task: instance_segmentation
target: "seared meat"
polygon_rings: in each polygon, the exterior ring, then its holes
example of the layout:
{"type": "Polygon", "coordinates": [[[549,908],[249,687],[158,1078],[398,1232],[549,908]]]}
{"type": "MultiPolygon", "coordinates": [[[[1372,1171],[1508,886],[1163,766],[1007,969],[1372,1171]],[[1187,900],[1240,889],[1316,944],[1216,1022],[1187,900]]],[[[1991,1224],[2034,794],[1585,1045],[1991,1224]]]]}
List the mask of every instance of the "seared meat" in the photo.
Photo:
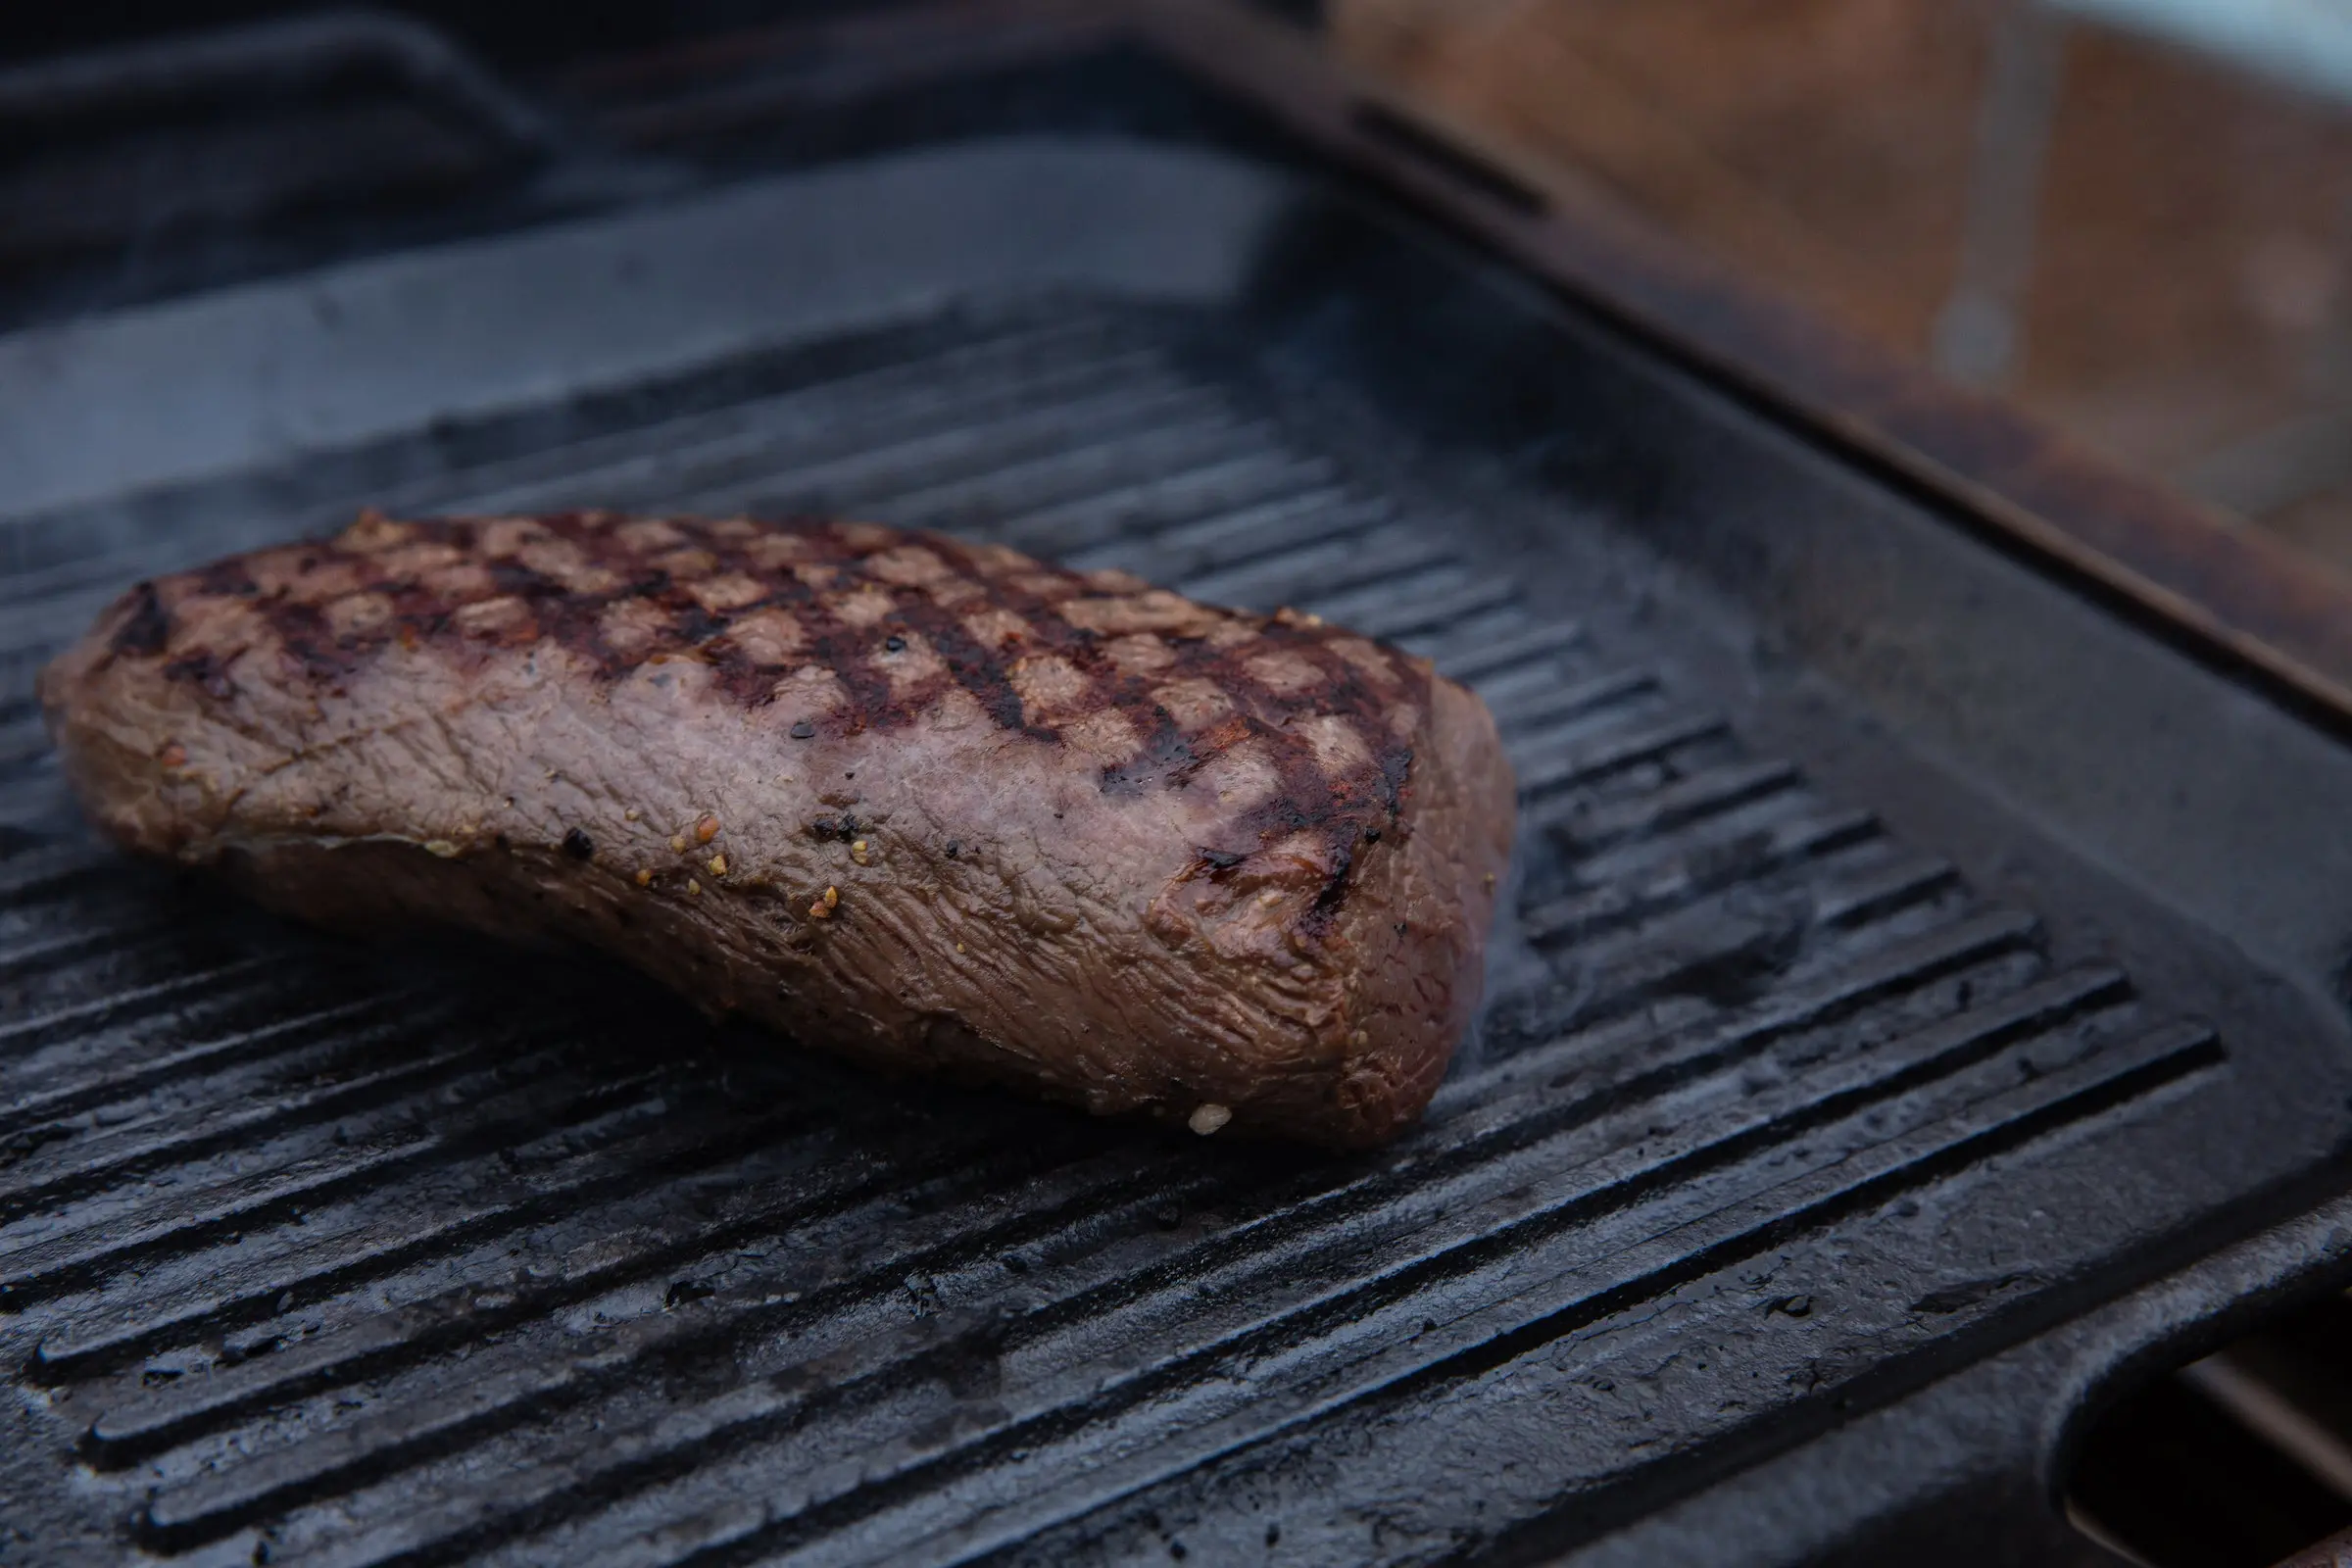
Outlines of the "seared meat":
{"type": "Polygon", "coordinates": [[[70,777],[93,819],[127,849],[220,868],[275,908],[349,930],[448,921],[505,938],[591,944],[660,978],[714,1013],[741,1011],[805,1041],[874,1064],[1001,1080],[1084,1106],[1360,1147],[1389,1138],[1420,1113],[1475,1005],[1494,887],[1509,851],[1514,790],[1490,715],[1476,698],[1409,656],[1288,612],[1269,618],[1203,607],[1116,572],[1068,573],[1002,548],[862,524],[569,515],[398,522],[370,514],[332,541],[266,550],[132,588],[42,677],[42,700],[70,777]]]}

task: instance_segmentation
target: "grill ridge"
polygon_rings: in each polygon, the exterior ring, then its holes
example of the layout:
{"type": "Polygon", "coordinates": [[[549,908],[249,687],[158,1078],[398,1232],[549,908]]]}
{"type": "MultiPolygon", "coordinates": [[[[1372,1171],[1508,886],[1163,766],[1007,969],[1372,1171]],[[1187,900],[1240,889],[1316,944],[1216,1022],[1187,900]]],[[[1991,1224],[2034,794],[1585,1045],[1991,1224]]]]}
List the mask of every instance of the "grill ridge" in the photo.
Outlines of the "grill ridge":
{"type": "MultiPolygon", "coordinates": [[[[617,1118],[623,1125],[648,1115],[630,1098],[655,1080],[651,1071],[598,1079],[551,1111],[520,1109],[455,1134],[422,1133],[352,1155],[317,1154],[249,1180],[233,1179],[178,1199],[153,1200],[142,1206],[139,1223],[127,1236],[104,1221],[30,1243],[0,1260],[11,1271],[0,1283],[0,1301],[24,1304],[96,1283],[129,1263],[201,1248],[227,1236],[241,1240],[245,1227],[301,1213],[307,1207],[414,1167],[457,1154],[507,1148],[552,1123],[568,1130],[617,1118]]],[[[511,1101],[521,1106],[538,1087],[527,1085],[501,1093],[485,1103],[511,1101]]]]}
{"type": "Polygon", "coordinates": [[[203,999],[198,1012],[179,1014],[160,1040],[149,1042],[126,1036],[121,1024],[76,1042],[122,1054],[111,1069],[93,1070],[88,1063],[66,1063],[47,1077],[31,1070],[21,1074],[30,1086],[13,1099],[0,1127],[19,1129],[71,1117],[116,1102],[125,1091],[146,1091],[224,1065],[267,1056],[307,1044],[313,1032],[351,1022],[381,1005],[379,998],[321,1004],[307,1012],[299,1010],[305,999],[258,985],[223,997],[203,999]],[[190,1024],[228,1026],[228,1031],[187,1040],[190,1024]],[[270,1020],[239,1027],[240,1021],[258,1013],[270,1020]],[[150,1044],[156,1048],[151,1055],[142,1051],[150,1044]]]}
{"type": "MultiPolygon", "coordinates": [[[[567,1162],[588,1154],[636,1160],[622,1169],[567,1182],[521,1180],[517,1196],[438,1214],[407,1235],[369,1231],[331,1235],[295,1251],[324,1253],[297,1270],[268,1273],[232,1303],[207,1308],[198,1314],[207,1328],[255,1321],[281,1310],[285,1297],[308,1299],[321,1292],[393,1272],[402,1265],[447,1252],[451,1247],[509,1235],[564,1208],[627,1193],[666,1156],[688,1172],[716,1164],[807,1119],[807,1111],[796,1111],[734,1127],[721,1137],[698,1136],[659,1122],[643,1129],[635,1144],[587,1145],[564,1151],[567,1162]]],[[[192,1326],[183,1316],[138,1333],[132,1339],[71,1347],[44,1342],[38,1353],[41,1366],[53,1375],[74,1368],[117,1364],[138,1345],[154,1343],[167,1333],[187,1333],[192,1326]]],[[[498,1137],[495,1125],[453,1149],[465,1155],[498,1137]]],[[[451,1143],[412,1151],[412,1158],[453,1152],[451,1143]]],[[[375,1166],[351,1171],[355,1178],[375,1166]]]]}
{"type": "MultiPolygon", "coordinates": [[[[271,1101],[222,1114],[216,1106],[176,1116],[167,1114],[114,1128],[78,1142],[71,1163],[55,1157],[26,1170],[21,1164],[0,1181],[0,1226],[37,1206],[59,1204],[125,1177],[145,1174],[167,1163],[176,1165],[268,1136],[381,1105],[392,1096],[416,1087],[444,1084],[473,1057],[467,1048],[443,1048],[420,1054],[407,1049],[379,1064],[341,1078],[327,1077],[337,1059],[366,1053],[380,1055],[381,1046],[411,1047],[416,1043],[409,1029],[387,1027],[334,1038],[318,1054],[326,1058],[310,1087],[274,1091],[271,1101]]],[[[270,1094],[266,1082],[248,1090],[229,1083],[219,1086],[227,1094],[270,1094]]]]}
{"type": "MultiPolygon", "coordinates": [[[[513,1280],[485,1280],[458,1286],[453,1294],[471,1298],[485,1293],[513,1295],[517,1304],[513,1313],[487,1315],[482,1322],[502,1322],[524,1311],[531,1302],[551,1308],[669,1269],[705,1254],[710,1247],[758,1238],[779,1221],[776,1213],[757,1212],[667,1246],[645,1245],[568,1276],[560,1287],[532,1290],[499,1290],[513,1280]]],[[[126,1332],[112,1339],[76,1345],[42,1345],[41,1369],[56,1378],[84,1378],[120,1368],[139,1355],[201,1336],[204,1331],[277,1315],[272,1293],[280,1282],[272,1278],[233,1303],[126,1332]]],[[[884,1194],[884,1175],[873,1175],[811,1195],[802,1194],[801,1219],[822,1218],[836,1205],[884,1194]]],[[[441,1255],[450,1237],[445,1228],[407,1249],[370,1250],[362,1261],[374,1274],[390,1273],[387,1263],[410,1263],[441,1255]]],[[[533,1213],[517,1204],[480,1224],[470,1227],[461,1240],[495,1240],[519,1228],[533,1213]]],[[[330,1294],[356,1274],[354,1268],[295,1277],[293,1285],[309,1298],[330,1294]]],[[[317,1340],[318,1354],[331,1358],[337,1348],[329,1339],[317,1340]]],[[[345,1328],[378,1322],[374,1317],[347,1321],[345,1328]]]]}
{"type": "MultiPolygon", "coordinates": [[[[1177,509],[1156,482],[1129,488],[1130,496],[1151,496],[1153,514],[1143,520],[1155,525],[1124,532],[1107,544],[1102,540],[1102,517],[1076,505],[1066,509],[1071,525],[1057,529],[1057,514],[1033,514],[1021,531],[1024,541],[1060,558],[1072,569],[1089,570],[1122,564],[1152,580],[1198,586],[1204,573],[1257,566],[1267,560],[1354,535],[1392,519],[1393,510],[1375,498],[1365,498],[1339,483],[1324,481],[1283,488],[1234,504],[1177,509]]],[[[1131,514],[1114,510],[1124,525],[1131,514]]]]}
{"type": "Polygon", "coordinates": [[[170,936],[169,928],[145,913],[132,912],[111,923],[95,921],[84,928],[60,935],[38,937],[12,948],[0,949],[0,983],[24,981],[139,944],[158,943],[170,936]]]}
{"type": "MultiPolygon", "coordinates": [[[[263,965],[257,959],[237,959],[0,1026],[0,1054],[20,1054],[62,1041],[79,1038],[81,1030],[94,1026],[114,1028],[186,999],[205,998],[237,982],[254,978],[263,965]]],[[[13,1095],[8,1114],[13,1121],[22,1102],[13,1095]]]]}
{"type": "MultiPolygon", "coordinates": [[[[507,466],[521,472],[475,471],[456,490],[448,476],[437,476],[392,499],[409,507],[437,509],[453,505],[483,512],[555,509],[568,496],[645,480],[705,485],[756,464],[791,466],[797,453],[840,452],[844,436],[859,444],[844,454],[877,466],[882,453],[907,457],[928,442],[948,441],[960,451],[993,405],[1006,406],[993,416],[1036,421],[1050,411],[1084,410],[1105,390],[1120,391],[1123,380],[1129,416],[1140,402],[1177,399],[1181,388],[1131,373],[1151,368],[1143,351],[1099,356],[1050,356],[1009,379],[1007,361],[1054,344],[1017,336],[760,399],[698,416],[563,445],[507,466]],[[878,415],[875,424],[858,429],[860,413],[878,415]]],[[[671,502],[666,490],[655,502],[671,502]]]]}
{"type": "MultiPolygon", "coordinates": [[[[1027,353],[1044,356],[1043,379],[1053,386],[1057,353],[1068,361],[1058,373],[1089,385],[1131,371],[1148,363],[1144,349],[1101,352],[1101,325],[1084,321],[989,335],[930,355],[917,345],[852,373],[753,397],[698,414],[632,423],[618,430],[548,443],[523,456],[478,463],[455,472],[435,471],[368,491],[368,501],[396,512],[480,509],[510,490],[517,502],[532,499],[526,481],[548,482],[565,496],[596,489],[600,476],[626,463],[662,465],[711,440],[747,434],[758,444],[771,447],[797,415],[817,416],[803,439],[816,449],[844,423],[854,423],[864,400],[876,399],[914,417],[951,423],[967,416],[972,395],[1017,401],[1028,384],[1008,375],[1027,353]]],[[[38,552],[55,558],[47,566],[17,565],[0,583],[0,603],[54,602],[78,583],[94,595],[110,595],[131,578],[265,541],[284,532],[332,530],[350,521],[355,503],[341,495],[302,508],[289,527],[270,528],[261,517],[236,511],[205,514],[176,539],[143,534],[122,544],[77,517],[14,521],[0,535],[20,561],[38,552]]],[[[69,635],[80,628],[62,609],[56,616],[69,635]]]]}
{"type": "MultiPolygon", "coordinates": [[[[442,1344],[474,1328],[426,1303],[386,1316],[357,1320],[339,1336],[307,1342],[300,1354],[248,1363],[176,1398],[174,1390],[111,1408],[91,1422],[91,1441],[111,1461],[126,1462],[254,1409],[418,1362],[442,1344]]],[[[913,1169],[877,1172],[804,1196],[789,1211],[758,1209],[667,1249],[648,1247],[638,1254],[545,1288],[517,1290],[513,1305],[476,1320],[514,1324],[640,1279],[652,1279],[749,1241],[788,1234],[895,1198],[923,1182],[983,1168],[1008,1181],[1026,1173],[1031,1183],[1068,1173],[1057,1161],[1067,1151],[996,1157],[983,1163],[972,1149],[956,1149],[913,1169]]],[[[740,1337],[756,1331],[753,1315],[781,1306],[785,1314],[813,1319],[831,1302],[878,1298],[899,1288],[906,1272],[939,1272],[1054,1231],[1080,1211],[1099,1218],[1105,1205],[1160,1204],[1189,1189],[1114,1157],[1094,1185],[1081,1185],[1061,1200],[1030,1206],[990,1226],[950,1229],[945,1239],[901,1250],[852,1280],[838,1281],[808,1293],[759,1290],[754,1304],[735,1303],[746,1316],[695,1329],[700,1336],[740,1337]]]]}

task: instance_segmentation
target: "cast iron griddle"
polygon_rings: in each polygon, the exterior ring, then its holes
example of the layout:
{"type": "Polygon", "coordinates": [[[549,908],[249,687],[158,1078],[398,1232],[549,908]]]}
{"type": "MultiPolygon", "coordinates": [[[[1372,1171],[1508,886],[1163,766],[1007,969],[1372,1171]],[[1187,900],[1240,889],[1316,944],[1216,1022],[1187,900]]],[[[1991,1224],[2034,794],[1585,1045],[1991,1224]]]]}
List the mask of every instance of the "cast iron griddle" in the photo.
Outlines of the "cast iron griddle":
{"type": "Polygon", "coordinates": [[[0,1437],[0,1514],[23,1560],[611,1563],[1536,1560],[1566,1551],[1742,1561],[1826,1548],[2063,1552],[2047,1473],[2086,1386],[2214,1306],[2322,1268],[2343,1244],[2291,1222],[2336,1193],[2352,1068],[2328,978],[2352,923],[2351,767],[2334,742],[1874,478],[1347,183],[1262,147],[1041,131],[952,137],[559,224],[330,268],[0,340],[0,1362],[14,1382],[0,1437]],[[1339,1160],[1165,1136],[984,1096],[872,1082],[562,961],[335,945],[108,857],[76,829],[28,698],[37,663],[139,575],[343,522],[364,503],[397,511],[829,511],[958,531],[1246,606],[1297,605],[1425,651],[1495,707],[1524,784],[1516,916],[1496,942],[1493,1005],[1422,1129],[1380,1155],[1339,1160]],[[2153,1283],[2280,1221],[2280,1236],[2153,1283]]]}

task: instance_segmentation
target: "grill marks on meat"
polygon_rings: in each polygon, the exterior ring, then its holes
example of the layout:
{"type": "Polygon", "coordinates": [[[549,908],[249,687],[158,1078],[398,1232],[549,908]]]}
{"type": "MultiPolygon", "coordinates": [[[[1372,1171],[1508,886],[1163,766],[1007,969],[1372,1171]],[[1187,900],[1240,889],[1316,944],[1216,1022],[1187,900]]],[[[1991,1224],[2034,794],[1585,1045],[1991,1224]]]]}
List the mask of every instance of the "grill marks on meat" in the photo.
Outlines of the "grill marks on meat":
{"type": "Polygon", "coordinates": [[[701,995],[872,1060],[977,1070],[1108,1109],[1232,1106],[1240,1123],[1348,1144],[1384,1136],[1420,1107],[1468,1013],[1490,890],[1509,839],[1509,777],[1483,707],[1415,659],[1302,615],[1258,616],[1203,607],[1116,572],[1061,571],[1004,548],[851,522],[775,523],[579,514],[402,521],[369,513],[334,540],[257,552],[133,588],[44,679],[44,704],[92,815],[133,848],[229,866],[267,899],[315,917],[367,925],[436,906],[484,929],[592,940],[701,995]],[[958,923],[989,904],[1025,914],[1034,953],[1012,952],[958,923]],[[1075,1047],[1015,1041],[1008,1019],[1064,1003],[1075,1047]],[[674,825],[732,823],[727,843],[659,854],[674,825]],[[844,935],[888,909],[887,956],[844,935]],[[845,908],[827,874],[869,884],[845,908]],[[631,917],[630,899],[661,899],[669,915],[631,917]],[[1152,972],[1123,981],[1095,967],[1141,962],[1152,972]],[[987,985],[1008,999],[978,1006],[955,1000],[987,985]],[[860,820],[878,843],[841,859],[860,820]]]}
{"type": "Polygon", "coordinates": [[[1072,728],[1102,753],[1102,787],[1115,794],[1185,783],[1215,759],[1254,741],[1277,781],[1263,805],[1236,819],[1242,840],[1275,831],[1318,832],[1343,853],[1365,828],[1394,817],[1412,752],[1395,721],[1425,704],[1429,673],[1364,640],[1287,613],[1261,618],[1202,607],[1115,571],[1085,575],[1051,568],[1009,550],[855,523],[815,521],[779,527],[681,517],[628,521],[585,512],[552,516],[398,521],[370,514],[330,547],[295,547],[223,562],[197,574],[197,594],[167,585],[195,635],[172,641],[173,617],[154,584],[139,584],[116,650],[150,654],[173,641],[172,673],[220,696],[228,665],[255,644],[202,633],[212,599],[250,603],[257,612],[229,624],[273,636],[314,680],[333,682],[364,666],[391,643],[438,642],[471,659],[550,641],[580,654],[606,683],[652,663],[686,658],[710,666],[717,690],[748,708],[786,701],[817,737],[902,729],[933,710],[949,686],[964,690],[999,728],[1049,745],[1072,728]],[[1213,689],[1232,705],[1217,722],[1187,731],[1161,695],[1177,687],[1213,689]],[[1360,761],[1327,738],[1336,733],[1362,741],[1360,761]],[[1340,729],[1300,726],[1310,716],[1340,729]]]}
{"type": "MultiPolygon", "coordinates": [[[[1394,820],[1410,760],[1409,724],[1426,704],[1429,673],[1366,641],[1289,613],[1259,618],[1202,607],[1115,571],[1086,575],[1054,569],[1004,548],[822,519],[787,526],[579,513],[547,516],[395,521],[371,513],[330,546],[301,545],[224,561],[182,581],[136,586],[133,610],[110,644],[119,653],[175,652],[167,672],[220,698],[233,687],[230,665],[273,638],[311,680],[332,686],[394,645],[439,644],[466,662],[549,641],[576,653],[608,684],[649,664],[690,659],[712,669],[715,689],[748,708],[786,702],[808,738],[904,729],[934,709],[949,686],[965,691],[997,727],[1039,743],[1057,744],[1069,728],[1102,754],[1102,788],[1112,794],[1182,785],[1216,759],[1249,745],[1270,775],[1262,803],[1235,814],[1233,843],[1309,832],[1328,845],[1333,869],[1318,907],[1335,906],[1358,837],[1394,820]],[[1163,694],[1208,690],[1231,705],[1215,722],[1186,729],[1163,694]]],[[[1231,869],[1232,855],[1203,846],[1206,869],[1231,869]]]]}

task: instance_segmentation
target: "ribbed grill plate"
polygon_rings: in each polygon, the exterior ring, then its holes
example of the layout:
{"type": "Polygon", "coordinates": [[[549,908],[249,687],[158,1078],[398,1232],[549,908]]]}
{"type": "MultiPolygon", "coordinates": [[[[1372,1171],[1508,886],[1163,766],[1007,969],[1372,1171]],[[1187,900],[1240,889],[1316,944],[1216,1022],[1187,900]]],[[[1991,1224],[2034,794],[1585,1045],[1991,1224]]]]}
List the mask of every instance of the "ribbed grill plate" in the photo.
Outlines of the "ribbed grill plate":
{"type": "MultiPolygon", "coordinates": [[[[1460,1536],[1428,1499],[1361,1494],[1348,1457],[1480,1406],[1508,1423],[1540,1393],[1548,1474],[1479,1484],[1493,1529],[1558,1490],[1639,1473],[1661,1405],[1681,1446],[1706,1442],[1947,1335],[2032,1281],[1984,1273],[1838,1297],[1838,1364],[1824,1365],[1821,1286],[1996,1158],[2214,1067],[2215,1034],[2146,1008],[2124,972],[2046,957],[2034,922],[1750,746],[1665,671],[1624,659],[1444,527],[1293,428],[1272,383],[1230,372],[1202,321],[1058,298],[934,319],[762,363],[670,416],[601,420],[289,510],[188,504],[173,530],[74,539],[25,525],[0,591],[0,808],[12,822],[0,878],[0,1343],[61,1479],[146,1552],[182,1561],[925,1562],[1015,1549],[1178,1550],[1188,1524],[1135,1500],[1223,1477],[1193,1537],[1313,1560],[1420,1557],[1460,1536]],[[1180,1141],[982,1096],[889,1088],[564,970],[342,950],[118,864],[77,837],[28,698],[30,671],[137,574],[344,520],[365,501],[398,513],[600,506],[713,513],[829,511],[979,534],[1087,566],[1119,565],[1214,601],[1308,608],[1428,653],[1494,705],[1524,785],[1522,880],[1488,1019],[1419,1132],[1380,1155],[1343,1161],[1180,1141]],[[1706,1348],[1736,1339],[1737,1387],[1708,1386],[1706,1348]],[[1285,1512],[1285,1474],[1330,1501],[1285,1512]]],[[[1422,1468],[1439,1493],[1452,1458],[1433,1448],[1422,1468]]]]}

